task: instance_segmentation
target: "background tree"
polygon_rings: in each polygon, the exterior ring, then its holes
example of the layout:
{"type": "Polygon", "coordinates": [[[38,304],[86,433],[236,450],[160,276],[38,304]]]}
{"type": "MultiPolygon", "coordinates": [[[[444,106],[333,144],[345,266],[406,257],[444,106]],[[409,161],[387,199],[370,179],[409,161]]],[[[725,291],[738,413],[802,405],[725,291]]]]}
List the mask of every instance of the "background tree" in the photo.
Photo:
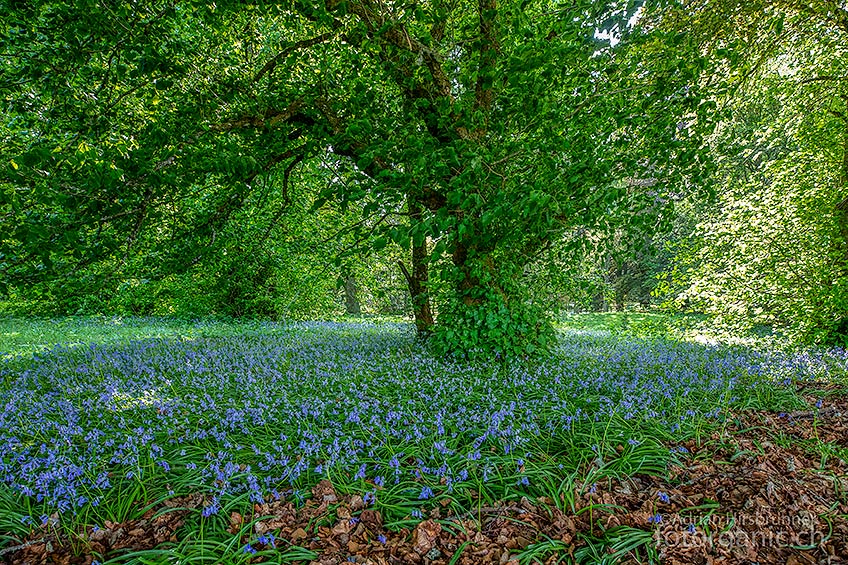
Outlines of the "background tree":
{"type": "Polygon", "coordinates": [[[723,118],[710,142],[710,152],[718,166],[713,182],[718,198],[694,216],[700,224],[684,246],[675,266],[679,300],[735,325],[770,324],[807,341],[844,343],[848,335],[848,284],[846,265],[848,192],[848,89],[848,70],[845,65],[848,33],[848,12],[831,2],[790,3],[777,1],[748,4],[728,2],[706,6],[692,5],[681,16],[713,59],[727,61],[723,80],[713,79],[712,93],[723,118]]]}

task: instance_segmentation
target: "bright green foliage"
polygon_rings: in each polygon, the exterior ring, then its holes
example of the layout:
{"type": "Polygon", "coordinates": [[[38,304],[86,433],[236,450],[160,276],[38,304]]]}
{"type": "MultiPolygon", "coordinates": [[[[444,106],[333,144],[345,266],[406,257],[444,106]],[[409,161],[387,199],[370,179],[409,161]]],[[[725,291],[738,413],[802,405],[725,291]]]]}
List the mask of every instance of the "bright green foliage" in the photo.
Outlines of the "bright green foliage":
{"type": "Polygon", "coordinates": [[[606,231],[668,203],[661,195],[672,183],[632,183],[626,179],[673,178],[700,168],[696,142],[710,110],[700,105],[695,79],[705,65],[683,33],[666,33],[656,26],[627,26],[637,7],[629,2],[466,1],[392,5],[364,0],[319,3],[143,2],[105,6],[86,0],[44,0],[3,6],[1,87],[9,100],[0,131],[6,151],[0,179],[0,278],[19,287],[38,281],[73,277],[88,265],[103,264],[107,278],[134,265],[136,273],[156,272],[158,279],[199,264],[214,293],[232,297],[235,312],[271,313],[273,295],[289,293],[288,280],[272,280],[287,262],[288,248],[255,249],[270,224],[274,241],[306,231],[315,218],[277,213],[305,194],[315,214],[328,203],[356,216],[348,233],[356,246],[382,251],[391,242],[413,249],[413,303],[423,303],[432,289],[443,297],[438,324],[456,329],[470,321],[478,325],[467,338],[445,332],[442,343],[456,350],[475,346],[502,353],[542,346],[545,324],[516,290],[540,253],[567,233],[582,229],[606,231]],[[612,30],[622,41],[614,47],[595,37],[596,30],[612,30]],[[234,281],[247,281],[247,290],[231,287],[234,281]],[[426,265],[438,267],[428,282],[426,265]],[[503,342],[502,332],[521,332],[503,342]],[[310,187],[298,196],[297,183],[310,187]]]}
{"type": "Polygon", "coordinates": [[[523,304],[518,308],[511,308],[503,296],[498,295],[486,298],[477,304],[465,304],[457,300],[449,301],[439,318],[448,322],[438,325],[432,339],[435,350],[444,353],[460,351],[470,358],[487,357],[493,353],[499,357],[513,357],[525,354],[531,354],[554,343],[555,339],[553,327],[546,317],[545,312],[532,304],[523,304]]]}
{"type": "Polygon", "coordinates": [[[718,169],[714,178],[717,196],[711,205],[696,205],[697,230],[681,242],[672,278],[679,284],[677,298],[682,304],[717,315],[719,320],[736,326],[773,325],[801,340],[844,344],[848,338],[848,172],[848,95],[845,63],[848,52],[848,20],[815,3],[797,11],[779,2],[742,9],[737,27],[721,27],[721,11],[705,16],[704,28],[713,32],[708,45],[741,62],[729,76],[729,84],[740,81],[728,94],[716,96],[726,111],[709,145],[718,169]]]}

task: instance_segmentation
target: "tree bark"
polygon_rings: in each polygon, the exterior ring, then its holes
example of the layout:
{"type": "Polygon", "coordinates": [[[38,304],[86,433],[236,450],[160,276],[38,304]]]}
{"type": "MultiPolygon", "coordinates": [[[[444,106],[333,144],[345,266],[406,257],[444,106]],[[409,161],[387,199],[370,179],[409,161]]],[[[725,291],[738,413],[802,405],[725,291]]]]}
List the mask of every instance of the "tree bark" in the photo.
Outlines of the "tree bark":
{"type": "MultiPolygon", "coordinates": [[[[407,282],[413,307],[413,313],[417,332],[419,336],[425,337],[430,334],[435,323],[432,312],[428,287],[429,271],[429,256],[425,238],[418,245],[413,239],[412,246],[412,273],[407,269],[404,263],[400,260],[399,265],[407,282]]],[[[416,223],[421,222],[422,210],[419,204],[410,198],[408,206],[411,219],[416,223]]]]}
{"type": "Polygon", "coordinates": [[[348,272],[344,273],[344,284],[345,304],[346,314],[357,316],[361,315],[361,305],[358,296],[358,289],[356,283],[356,279],[354,275],[348,272]]]}
{"type": "Polygon", "coordinates": [[[473,306],[480,303],[480,298],[471,294],[472,289],[479,285],[479,281],[477,277],[472,274],[469,262],[467,245],[460,241],[457,243],[452,255],[452,260],[455,266],[460,270],[461,278],[458,282],[457,289],[460,295],[462,302],[467,306],[473,306]]]}

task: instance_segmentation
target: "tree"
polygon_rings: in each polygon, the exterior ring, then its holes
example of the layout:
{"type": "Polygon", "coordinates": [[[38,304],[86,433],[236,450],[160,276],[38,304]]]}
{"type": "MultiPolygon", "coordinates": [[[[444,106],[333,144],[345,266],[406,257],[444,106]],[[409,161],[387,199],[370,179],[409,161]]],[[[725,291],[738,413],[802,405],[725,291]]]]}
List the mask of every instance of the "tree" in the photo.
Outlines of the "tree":
{"type": "Polygon", "coordinates": [[[52,276],[68,276],[81,266],[108,258],[121,264],[134,253],[144,232],[169,233],[166,264],[181,264],[225,227],[267,178],[277,178],[282,201],[289,201],[291,175],[298,167],[315,159],[334,162],[339,178],[320,191],[313,210],[333,201],[343,210],[355,205],[363,217],[350,233],[379,250],[392,240],[410,251],[409,267],[404,267],[420,333],[435,331],[435,343],[450,351],[528,352],[545,343],[550,331],[544,319],[523,296],[521,278],[528,264],[565,232],[583,226],[608,228],[611,209],[624,204],[635,210],[657,207],[659,188],[633,191],[621,178],[668,176],[698,162],[685,143],[697,135],[698,96],[692,82],[702,63],[686,46],[686,36],[626,24],[638,7],[630,2],[588,2],[432,0],[420,3],[386,3],[369,0],[309,2],[140,2],[115,4],[92,0],[44,0],[7,5],[3,13],[3,91],[10,103],[5,110],[3,140],[7,151],[0,204],[6,234],[0,242],[0,274],[19,283],[52,276]],[[442,289],[435,327],[430,304],[433,284],[442,289]],[[620,42],[615,48],[595,37],[598,30],[611,30],[620,42]]]}
{"type": "Polygon", "coordinates": [[[848,11],[832,2],[787,2],[775,0],[757,3],[724,2],[690,6],[680,21],[699,39],[703,50],[723,57],[727,62],[723,80],[714,80],[713,97],[726,111],[709,145],[718,167],[714,179],[717,192],[715,203],[698,214],[700,224],[680,255],[676,270],[681,287],[678,297],[736,324],[764,323],[774,325],[808,342],[844,343],[848,337],[848,114],[848,75],[845,64],[848,47],[848,11]]]}

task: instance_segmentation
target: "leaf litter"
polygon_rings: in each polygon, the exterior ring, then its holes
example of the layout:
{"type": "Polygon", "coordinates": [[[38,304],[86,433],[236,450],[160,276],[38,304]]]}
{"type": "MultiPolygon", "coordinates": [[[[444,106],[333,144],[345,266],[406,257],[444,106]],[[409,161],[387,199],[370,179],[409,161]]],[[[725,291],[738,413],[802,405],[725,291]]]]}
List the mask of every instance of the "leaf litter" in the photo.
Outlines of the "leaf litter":
{"type": "MultiPolygon", "coordinates": [[[[666,564],[816,565],[848,563],[848,467],[844,458],[848,437],[848,388],[828,384],[809,394],[810,382],[796,385],[811,409],[785,413],[746,411],[729,415],[725,427],[704,438],[669,447],[683,455],[666,477],[643,475],[606,479],[591,485],[575,485],[572,508],[546,497],[504,501],[459,513],[436,504],[416,526],[387,528],[379,511],[367,507],[360,495],[340,495],[329,481],[323,480],[312,488],[312,497],[298,508],[291,501],[269,500],[253,505],[253,517],[230,512],[228,532],[242,545],[257,551],[301,547],[314,552],[313,565],[333,565],[350,562],[379,565],[398,564],[436,565],[489,563],[517,565],[532,553],[538,563],[551,564],[578,557],[580,550],[594,544],[606,555],[617,552],[610,540],[616,532],[646,532],[657,559],[666,564]],[[822,445],[841,456],[822,457],[822,445]],[[546,543],[552,550],[540,551],[546,543]]],[[[188,514],[199,512],[207,502],[204,494],[169,499],[138,519],[80,531],[73,542],[50,519],[19,545],[4,549],[0,556],[12,565],[89,565],[102,557],[178,543],[188,514]]],[[[638,553],[619,549],[617,561],[627,565],[645,562],[646,548],[638,553]]]]}

